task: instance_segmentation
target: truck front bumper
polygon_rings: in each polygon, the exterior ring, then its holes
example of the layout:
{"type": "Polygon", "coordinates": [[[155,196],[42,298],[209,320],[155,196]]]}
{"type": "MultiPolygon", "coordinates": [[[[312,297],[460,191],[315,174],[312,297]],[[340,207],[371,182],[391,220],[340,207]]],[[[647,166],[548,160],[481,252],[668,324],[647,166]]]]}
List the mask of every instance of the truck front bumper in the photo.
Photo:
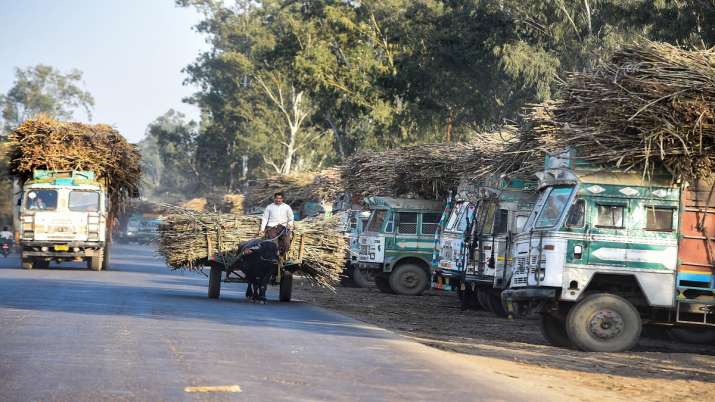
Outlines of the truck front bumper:
{"type": "Polygon", "coordinates": [[[357,267],[361,269],[376,270],[382,271],[383,269],[383,264],[381,263],[367,262],[357,262],[357,267]]]}
{"type": "Polygon", "coordinates": [[[524,288],[522,289],[507,289],[502,292],[502,297],[504,301],[518,302],[531,301],[535,301],[556,300],[556,289],[552,288],[524,288]]]}
{"type": "Polygon", "coordinates": [[[105,244],[99,242],[77,241],[72,242],[52,241],[21,241],[22,251],[23,256],[30,257],[70,258],[87,257],[99,256],[105,244]],[[56,250],[56,246],[63,246],[69,250],[56,250]],[[42,248],[48,248],[44,252],[42,248]]]}

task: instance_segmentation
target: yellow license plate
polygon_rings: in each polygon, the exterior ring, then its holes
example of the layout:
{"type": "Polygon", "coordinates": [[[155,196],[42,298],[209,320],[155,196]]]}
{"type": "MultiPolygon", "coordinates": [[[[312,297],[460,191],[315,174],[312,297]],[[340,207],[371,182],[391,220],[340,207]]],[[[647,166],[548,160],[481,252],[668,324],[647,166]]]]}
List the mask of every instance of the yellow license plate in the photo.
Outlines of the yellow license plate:
{"type": "Polygon", "coordinates": [[[69,246],[67,245],[55,245],[54,248],[55,251],[69,251],[69,246]]]}

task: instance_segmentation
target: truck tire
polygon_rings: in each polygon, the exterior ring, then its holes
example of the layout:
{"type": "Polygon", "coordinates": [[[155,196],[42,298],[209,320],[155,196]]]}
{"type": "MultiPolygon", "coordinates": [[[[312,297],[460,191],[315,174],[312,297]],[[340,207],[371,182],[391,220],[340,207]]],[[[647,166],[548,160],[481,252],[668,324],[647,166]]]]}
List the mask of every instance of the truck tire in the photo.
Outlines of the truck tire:
{"type": "Polygon", "coordinates": [[[33,269],[33,259],[29,257],[22,256],[21,259],[21,265],[22,269],[31,270],[33,269]]]}
{"type": "Polygon", "coordinates": [[[102,270],[106,270],[110,269],[110,262],[111,254],[109,244],[106,244],[103,250],[102,270]]]}
{"type": "Polygon", "coordinates": [[[284,302],[289,302],[291,301],[293,285],[293,276],[292,272],[284,271],[281,277],[279,289],[279,301],[284,302]]]}
{"type": "Polygon", "coordinates": [[[219,298],[220,294],[221,280],[223,269],[218,265],[211,265],[210,270],[208,288],[208,298],[215,299],[219,298]]]}
{"type": "Polygon", "coordinates": [[[540,313],[540,331],[545,340],[552,346],[569,348],[573,346],[573,344],[569,338],[566,329],[564,320],[558,318],[550,314],[544,313],[540,313]]]}
{"type": "Polygon", "coordinates": [[[478,303],[483,310],[488,312],[492,312],[491,307],[489,301],[489,297],[486,290],[485,289],[480,287],[476,287],[475,292],[478,303]]]}
{"type": "Polygon", "coordinates": [[[95,271],[100,271],[102,270],[103,262],[103,257],[101,252],[100,255],[90,257],[89,262],[89,266],[90,270],[95,271]]]}
{"type": "Polygon", "coordinates": [[[489,305],[491,311],[496,315],[501,318],[507,318],[509,315],[507,311],[504,307],[500,296],[494,293],[494,291],[486,291],[489,305]]]}
{"type": "Polygon", "coordinates": [[[408,263],[400,265],[391,272],[389,279],[389,284],[395,293],[402,295],[416,296],[422,294],[428,286],[429,280],[429,276],[424,269],[417,265],[408,263]]]}
{"type": "Polygon", "coordinates": [[[709,328],[704,328],[676,327],[668,330],[668,335],[672,338],[678,341],[692,344],[715,345],[715,329],[709,328]]]}
{"type": "Polygon", "coordinates": [[[621,352],[631,349],[637,342],[643,329],[640,315],[635,307],[627,300],[619,296],[607,293],[596,293],[588,296],[571,308],[566,318],[566,330],[569,338],[575,346],[584,351],[595,352],[621,352]]]}
{"type": "Polygon", "coordinates": [[[393,289],[390,286],[388,278],[386,275],[382,274],[377,274],[374,281],[377,288],[377,289],[384,293],[393,294],[395,293],[393,289]]]}
{"type": "Polygon", "coordinates": [[[356,287],[361,288],[365,288],[369,287],[370,283],[368,274],[365,272],[365,269],[361,269],[355,266],[352,271],[352,278],[354,283],[356,287]]]}

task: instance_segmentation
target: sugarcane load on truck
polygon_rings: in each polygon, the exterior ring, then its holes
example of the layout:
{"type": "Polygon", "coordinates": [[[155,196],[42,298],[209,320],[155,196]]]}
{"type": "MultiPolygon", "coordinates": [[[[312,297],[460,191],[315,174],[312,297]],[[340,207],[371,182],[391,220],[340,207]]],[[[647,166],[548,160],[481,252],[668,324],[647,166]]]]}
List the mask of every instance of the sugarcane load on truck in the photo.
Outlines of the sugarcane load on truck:
{"type": "Polygon", "coordinates": [[[552,149],[542,169],[538,170],[538,197],[524,230],[514,238],[510,287],[502,293],[506,308],[516,315],[539,312],[543,336],[555,346],[573,346],[586,351],[624,351],[636,345],[644,324],[665,326],[674,337],[690,342],[715,343],[715,129],[715,67],[715,51],[685,51],[666,44],[647,42],[617,51],[613,58],[593,71],[574,73],[566,80],[561,91],[563,99],[536,107],[530,115],[531,129],[524,131],[545,149],[552,149]]]}
{"type": "Polygon", "coordinates": [[[97,271],[108,268],[112,225],[119,210],[129,198],[138,196],[138,185],[141,174],[139,166],[139,152],[110,126],[63,122],[44,117],[24,121],[10,136],[12,149],[9,173],[14,179],[13,194],[16,199],[14,217],[21,254],[23,269],[46,268],[52,262],[72,261],[85,262],[90,269],[97,271]]]}

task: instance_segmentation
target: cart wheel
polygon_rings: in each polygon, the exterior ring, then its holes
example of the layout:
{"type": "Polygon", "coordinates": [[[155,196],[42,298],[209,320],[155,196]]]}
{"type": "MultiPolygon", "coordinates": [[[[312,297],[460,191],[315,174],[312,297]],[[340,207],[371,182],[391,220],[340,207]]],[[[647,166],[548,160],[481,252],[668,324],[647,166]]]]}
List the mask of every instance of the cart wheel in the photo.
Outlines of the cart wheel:
{"type": "Polygon", "coordinates": [[[293,276],[292,272],[284,271],[281,278],[280,282],[279,297],[280,302],[290,302],[291,300],[293,284],[293,276]]]}
{"type": "Polygon", "coordinates": [[[210,269],[209,281],[208,290],[208,297],[214,299],[219,298],[220,292],[221,281],[222,271],[221,267],[217,265],[212,265],[210,269]]]}

